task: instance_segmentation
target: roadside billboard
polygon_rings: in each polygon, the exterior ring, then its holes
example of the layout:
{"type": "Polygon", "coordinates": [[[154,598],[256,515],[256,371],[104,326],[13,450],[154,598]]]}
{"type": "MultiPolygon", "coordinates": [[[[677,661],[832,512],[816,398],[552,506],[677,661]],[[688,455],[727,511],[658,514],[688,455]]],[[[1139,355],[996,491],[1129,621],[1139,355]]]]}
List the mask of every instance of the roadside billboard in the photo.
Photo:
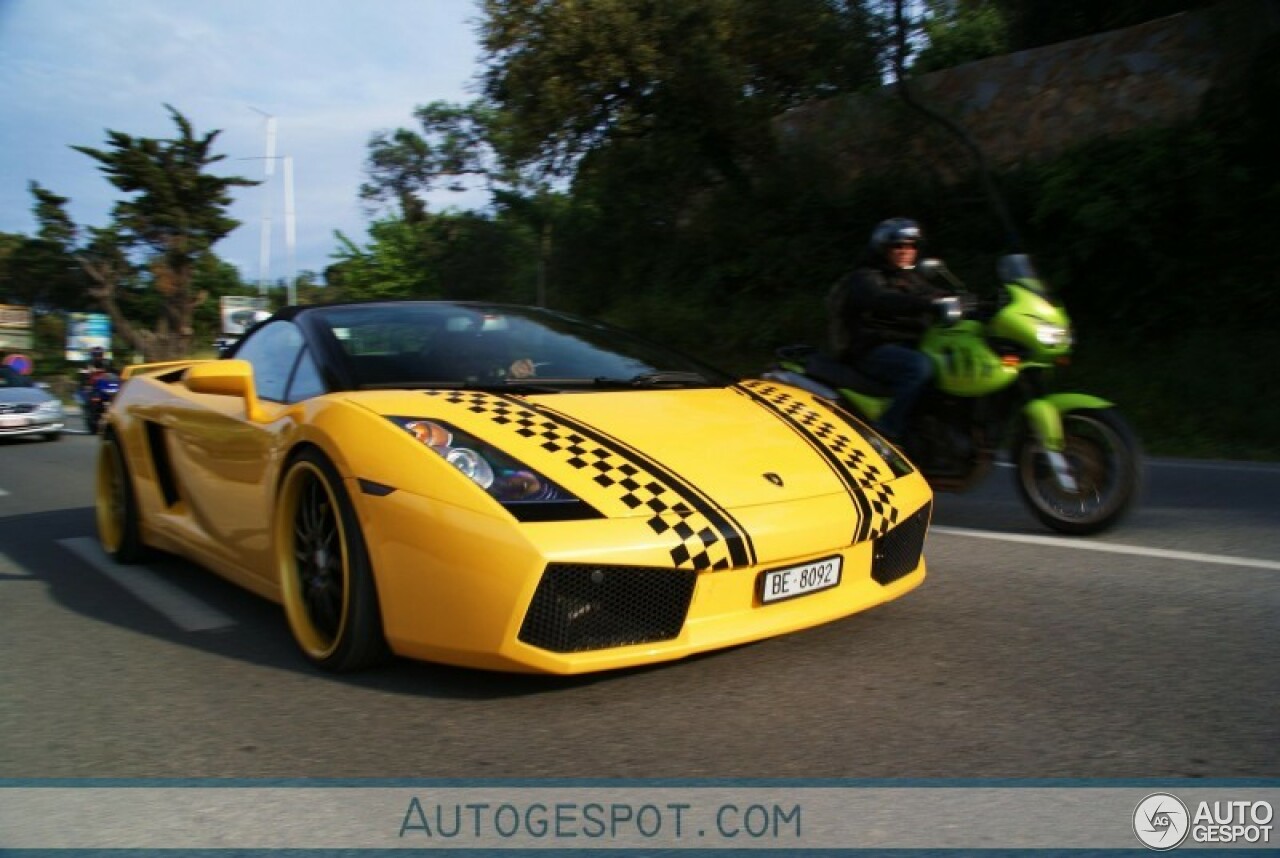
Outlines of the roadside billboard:
{"type": "Polygon", "coordinates": [[[101,346],[110,360],[112,356],[111,335],[111,323],[109,315],[98,313],[77,313],[68,313],[66,359],[70,361],[88,362],[90,349],[101,346]]]}
{"type": "Polygon", "coordinates": [[[259,296],[222,296],[220,300],[221,320],[221,334],[235,336],[241,336],[260,319],[269,315],[267,298],[259,296]]]}
{"type": "Polygon", "coordinates": [[[0,304],[0,352],[15,351],[30,351],[33,347],[33,314],[29,307],[14,305],[0,304]]]}

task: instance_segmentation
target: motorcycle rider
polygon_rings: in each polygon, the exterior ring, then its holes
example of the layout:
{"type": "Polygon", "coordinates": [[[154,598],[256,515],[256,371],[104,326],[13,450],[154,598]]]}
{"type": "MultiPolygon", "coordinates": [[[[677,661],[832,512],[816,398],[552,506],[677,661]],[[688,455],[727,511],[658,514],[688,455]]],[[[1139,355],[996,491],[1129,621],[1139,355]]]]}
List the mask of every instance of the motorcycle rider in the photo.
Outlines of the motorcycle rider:
{"type": "Polygon", "coordinates": [[[93,346],[90,350],[90,355],[88,363],[82,371],[82,386],[89,386],[97,375],[104,373],[115,373],[114,366],[106,356],[103,346],[93,346]]]}
{"type": "Polygon", "coordinates": [[[916,221],[900,217],[881,221],[872,232],[863,264],[834,285],[827,297],[831,355],[861,373],[885,384],[892,390],[892,402],[875,427],[894,442],[903,440],[910,411],[934,376],[932,360],[918,349],[919,341],[937,314],[938,301],[954,293],[929,281],[915,269],[923,232],[916,221]]]}
{"type": "Polygon", "coordinates": [[[78,397],[82,405],[86,404],[94,382],[104,374],[117,372],[107,356],[102,346],[93,346],[90,350],[88,363],[80,372],[78,397]]]}

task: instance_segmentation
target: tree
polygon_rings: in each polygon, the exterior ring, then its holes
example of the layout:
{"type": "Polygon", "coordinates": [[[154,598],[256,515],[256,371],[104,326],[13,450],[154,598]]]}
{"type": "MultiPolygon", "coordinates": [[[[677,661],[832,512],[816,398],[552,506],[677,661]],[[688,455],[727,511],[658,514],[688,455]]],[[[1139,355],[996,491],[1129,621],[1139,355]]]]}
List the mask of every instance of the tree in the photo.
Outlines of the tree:
{"type": "MultiPolygon", "coordinates": [[[[612,0],[485,0],[480,31],[484,50],[483,95],[493,112],[490,141],[502,164],[556,179],[571,192],[554,213],[555,246],[542,242],[558,305],[609,312],[614,304],[635,301],[665,278],[688,283],[688,277],[674,267],[683,259],[710,260],[680,242],[697,240],[689,226],[723,198],[745,218],[773,204],[766,187],[780,169],[773,122],[779,114],[806,101],[879,84],[869,16],[862,0],[612,0]]],[[[688,300],[698,297],[676,287],[672,291],[688,300]]]]}
{"type": "Polygon", "coordinates": [[[1008,52],[1008,30],[1003,13],[996,0],[929,0],[927,16],[923,23],[923,32],[928,44],[919,52],[912,65],[912,72],[919,75],[1008,52]]]}
{"type": "Polygon", "coordinates": [[[423,220],[385,219],[374,223],[368,231],[373,240],[369,248],[362,248],[342,233],[336,234],[340,245],[335,255],[337,261],[326,270],[326,281],[341,300],[375,300],[441,297],[438,275],[429,261],[430,248],[420,228],[423,220]]]}
{"type": "Polygon", "coordinates": [[[11,303],[17,300],[16,295],[15,280],[12,270],[12,258],[28,238],[22,234],[0,232],[0,303],[11,303]]]}
{"type": "Polygon", "coordinates": [[[64,209],[69,199],[55,194],[35,182],[29,182],[29,189],[35,200],[33,210],[38,226],[36,236],[12,236],[4,245],[1,279],[3,293],[11,301],[33,307],[58,307],[66,309],[81,309],[86,303],[86,277],[77,264],[74,254],[78,230],[64,209]]]}
{"type": "Polygon", "coordinates": [[[426,210],[422,195],[445,184],[450,190],[465,190],[463,179],[469,176],[483,178],[490,184],[504,177],[489,142],[493,134],[493,112],[480,101],[465,105],[436,101],[414,110],[422,132],[404,128],[375,133],[370,141],[366,169],[369,180],[361,186],[360,195],[367,203],[394,202],[399,205],[401,217],[410,222],[423,220],[426,210]]]}
{"type": "Polygon", "coordinates": [[[552,174],[570,175],[582,158],[615,142],[637,138],[664,139],[722,179],[739,184],[750,183],[750,160],[771,147],[768,122],[780,112],[808,98],[858,89],[876,79],[874,56],[868,49],[868,19],[858,3],[829,0],[648,0],[566,0],[555,4],[530,0],[485,0],[481,36],[487,59],[483,93],[502,113],[509,132],[503,140],[503,155],[516,163],[536,163],[552,174]]]}
{"type": "MultiPolygon", "coordinates": [[[[414,254],[414,237],[419,245],[417,255],[434,263],[417,266],[410,279],[425,280],[425,271],[439,267],[451,244],[488,245],[498,242],[508,247],[522,243],[510,231],[522,225],[536,233],[537,272],[534,293],[537,305],[546,306],[549,264],[555,221],[564,214],[564,195],[553,191],[550,182],[510,162],[504,164],[498,154],[504,132],[499,112],[481,100],[464,105],[436,101],[414,111],[420,130],[402,128],[373,135],[366,167],[369,179],[361,188],[361,197],[368,202],[398,203],[404,229],[382,222],[370,231],[378,241],[389,243],[390,256],[404,262],[414,254]],[[482,180],[492,192],[499,216],[495,219],[464,215],[433,217],[427,214],[424,195],[441,187],[464,191],[467,177],[482,180]]],[[[340,275],[347,286],[369,269],[370,254],[362,254],[344,238],[343,258],[352,264],[340,275]]],[[[469,267],[471,283],[492,279],[469,267]]],[[[454,260],[467,257],[467,247],[455,247],[454,260]]],[[[404,273],[383,275],[403,281],[404,273]]],[[[410,290],[426,294],[432,287],[410,290]]],[[[383,258],[383,269],[393,260],[383,258]]]]}
{"type": "Polygon", "coordinates": [[[998,185],[994,170],[985,151],[962,123],[917,98],[912,79],[913,75],[912,61],[917,57],[917,37],[925,32],[928,18],[914,15],[908,0],[887,0],[886,11],[882,14],[883,52],[894,87],[903,104],[927,121],[941,128],[955,139],[968,153],[972,160],[975,173],[980,179],[984,195],[1003,231],[1006,249],[1021,250],[1023,242],[1022,234],[1015,221],[1006,197],[998,185]]]}
{"type": "Polygon", "coordinates": [[[100,163],[100,170],[114,186],[133,197],[115,204],[111,227],[94,231],[92,242],[80,255],[81,263],[94,282],[90,295],[110,314],[118,332],[149,360],[173,359],[189,354],[193,343],[195,310],[208,295],[192,286],[199,261],[239,223],[226,215],[230,188],[259,184],[246,178],[215,176],[205,171],[226,156],[211,154],[219,130],[197,137],[188,119],[172,107],[165,105],[179,132],[173,139],[138,138],[116,131],[108,131],[108,149],[72,146],[100,163]],[[152,288],[160,298],[159,314],[151,330],[136,327],[121,310],[117,292],[133,251],[142,253],[152,288]]]}

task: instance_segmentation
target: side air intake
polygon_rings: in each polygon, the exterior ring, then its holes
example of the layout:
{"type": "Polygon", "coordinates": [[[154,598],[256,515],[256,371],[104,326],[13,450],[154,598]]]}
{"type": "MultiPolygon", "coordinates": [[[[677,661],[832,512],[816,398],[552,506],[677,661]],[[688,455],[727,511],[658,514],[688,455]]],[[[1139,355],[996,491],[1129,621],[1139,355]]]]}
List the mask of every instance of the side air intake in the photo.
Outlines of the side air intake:
{"type": "Polygon", "coordinates": [[[919,564],[931,513],[931,503],[929,503],[885,535],[874,541],[873,548],[872,578],[881,585],[887,585],[912,572],[919,564]]]}

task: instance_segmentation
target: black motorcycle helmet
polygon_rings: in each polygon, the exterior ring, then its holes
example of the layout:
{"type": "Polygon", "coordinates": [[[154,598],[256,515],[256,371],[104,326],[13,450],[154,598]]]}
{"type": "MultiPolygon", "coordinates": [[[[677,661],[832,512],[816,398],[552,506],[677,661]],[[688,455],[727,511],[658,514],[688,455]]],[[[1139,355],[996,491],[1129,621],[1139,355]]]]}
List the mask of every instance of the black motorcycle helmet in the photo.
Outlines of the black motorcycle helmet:
{"type": "Polygon", "coordinates": [[[922,233],[919,225],[915,220],[900,217],[884,220],[873,229],[868,249],[872,257],[878,261],[883,262],[888,260],[887,250],[890,245],[904,243],[910,243],[918,245],[922,242],[922,233]]]}

